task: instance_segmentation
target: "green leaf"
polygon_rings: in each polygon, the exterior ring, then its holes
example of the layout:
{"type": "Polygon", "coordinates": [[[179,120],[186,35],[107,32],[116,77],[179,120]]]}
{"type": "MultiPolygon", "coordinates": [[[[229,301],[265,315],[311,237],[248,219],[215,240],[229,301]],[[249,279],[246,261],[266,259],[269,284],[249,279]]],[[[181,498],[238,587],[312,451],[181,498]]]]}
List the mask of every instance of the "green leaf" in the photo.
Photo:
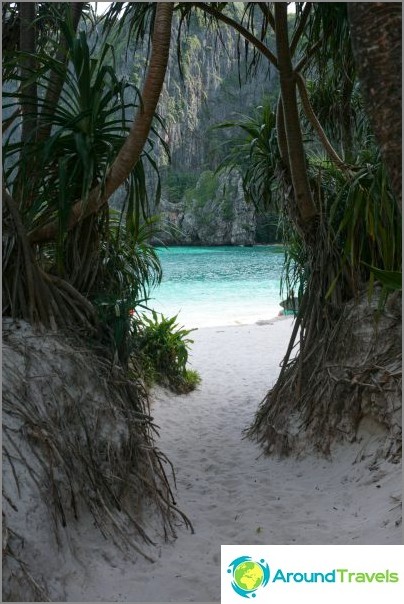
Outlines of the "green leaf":
{"type": "Polygon", "coordinates": [[[396,290],[402,290],[402,272],[396,271],[391,271],[379,269],[368,264],[364,262],[361,263],[367,266],[377,280],[379,280],[383,285],[389,289],[396,290]]]}

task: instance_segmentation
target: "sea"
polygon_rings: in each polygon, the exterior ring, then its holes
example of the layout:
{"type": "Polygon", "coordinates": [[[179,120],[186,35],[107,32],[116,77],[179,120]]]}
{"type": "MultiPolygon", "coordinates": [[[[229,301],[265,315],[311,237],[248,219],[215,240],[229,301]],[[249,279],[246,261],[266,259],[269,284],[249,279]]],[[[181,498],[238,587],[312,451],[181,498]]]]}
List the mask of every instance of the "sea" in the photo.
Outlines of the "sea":
{"type": "Polygon", "coordinates": [[[282,246],[272,245],[250,247],[227,246],[219,247],[169,247],[157,249],[163,271],[162,283],[152,290],[148,306],[166,317],[177,315],[177,322],[186,328],[248,324],[269,320],[277,316],[282,309],[279,304],[281,300],[280,285],[284,255],[282,246]]]}

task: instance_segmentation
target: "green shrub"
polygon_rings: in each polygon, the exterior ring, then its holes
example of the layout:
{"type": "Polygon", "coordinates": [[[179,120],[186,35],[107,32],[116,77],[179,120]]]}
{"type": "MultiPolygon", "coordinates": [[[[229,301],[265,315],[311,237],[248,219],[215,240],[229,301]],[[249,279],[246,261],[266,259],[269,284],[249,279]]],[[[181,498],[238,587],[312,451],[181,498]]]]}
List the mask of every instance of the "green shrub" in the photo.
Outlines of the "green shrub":
{"type": "Polygon", "coordinates": [[[153,311],[151,318],[145,314],[135,320],[135,349],[138,353],[145,373],[146,380],[150,383],[156,382],[168,387],[175,392],[180,393],[191,392],[200,382],[200,375],[195,371],[187,369],[189,344],[194,342],[188,337],[192,330],[188,330],[178,326],[177,315],[169,318],[163,316],[159,318],[157,312],[153,311]]]}
{"type": "Polygon", "coordinates": [[[195,187],[198,177],[194,173],[184,172],[178,172],[171,169],[166,171],[164,178],[164,185],[169,201],[176,203],[181,200],[186,190],[195,187]]]}
{"type": "Polygon", "coordinates": [[[186,369],[183,384],[183,388],[185,388],[184,392],[189,392],[195,389],[201,382],[201,377],[199,373],[195,370],[186,369]]]}
{"type": "Polygon", "coordinates": [[[194,188],[186,190],[184,194],[185,200],[188,206],[192,206],[196,209],[203,209],[207,202],[212,200],[215,198],[219,184],[219,177],[211,171],[208,170],[201,173],[199,179],[194,188]]]}

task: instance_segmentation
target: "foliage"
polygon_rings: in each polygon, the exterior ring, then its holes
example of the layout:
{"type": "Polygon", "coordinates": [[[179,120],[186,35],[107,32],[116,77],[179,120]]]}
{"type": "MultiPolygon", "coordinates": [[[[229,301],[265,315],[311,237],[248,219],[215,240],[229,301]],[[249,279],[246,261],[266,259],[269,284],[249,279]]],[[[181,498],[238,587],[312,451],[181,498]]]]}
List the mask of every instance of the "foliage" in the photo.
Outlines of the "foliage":
{"type": "Polygon", "coordinates": [[[90,299],[96,308],[98,318],[106,335],[112,337],[113,346],[116,351],[121,362],[126,365],[131,353],[130,337],[131,331],[131,318],[130,314],[134,309],[144,307],[149,297],[149,289],[161,282],[162,272],[161,266],[157,252],[148,242],[154,231],[157,220],[148,221],[142,225],[136,238],[119,222],[117,213],[112,213],[108,238],[102,243],[99,269],[97,280],[89,294],[90,299]]]}
{"type": "Polygon", "coordinates": [[[256,108],[252,115],[241,115],[237,121],[228,122],[217,125],[215,129],[237,129],[241,131],[238,137],[232,138],[230,142],[226,142],[227,153],[216,172],[230,172],[234,170],[241,170],[243,175],[243,187],[247,200],[251,201],[258,208],[268,209],[271,205],[276,207],[278,187],[274,178],[279,160],[279,153],[276,136],[276,117],[269,101],[264,101],[263,105],[256,108]]]}
{"type": "Polygon", "coordinates": [[[189,392],[194,389],[200,381],[198,373],[186,367],[188,361],[189,345],[194,341],[187,337],[194,329],[188,330],[178,326],[177,316],[169,318],[163,316],[159,318],[157,312],[153,311],[151,317],[144,314],[140,317],[134,318],[134,331],[133,342],[134,348],[140,356],[141,361],[151,382],[156,381],[171,388],[174,392],[181,393],[189,392]]]}
{"type": "MultiPolygon", "coordinates": [[[[383,271],[401,271],[401,226],[396,206],[381,159],[369,130],[362,106],[356,102],[356,120],[363,126],[356,130],[356,138],[362,150],[355,157],[351,156],[352,165],[350,171],[342,171],[320,153],[317,144],[308,144],[307,158],[309,178],[328,225],[329,245],[335,247],[340,260],[329,283],[328,296],[333,292],[338,283],[345,289],[347,278],[351,284],[350,290],[344,293],[348,297],[360,288],[363,283],[369,281],[371,291],[375,273],[366,268],[367,264],[383,271]]],[[[309,282],[310,255],[284,204],[286,185],[284,179],[282,165],[279,154],[275,114],[267,104],[257,108],[253,116],[243,116],[237,121],[220,124],[217,128],[240,129],[241,135],[233,140],[225,159],[219,167],[220,171],[242,170],[244,189],[247,197],[257,206],[271,207],[279,213],[279,227],[285,247],[285,263],[281,288],[282,296],[301,298],[309,282]]]]}
{"type": "Polygon", "coordinates": [[[351,178],[341,179],[340,175],[337,189],[334,193],[333,203],[330,209],[330,220],[335,230],[335,237],[342,251],[342,268],[348,266],[353,279],[356,271],[362,282],[370,281],[370,287],[373,288],[373,273],[363,268],[368,264],[380,270],[397,271],[401,270],[401,226],[396,201],[389,185],[385,168],[381,161],[379,152],[375,148],[371,148],[358,157],[358,166],[351,178]]]}
{"type": "MultiPolygon", "coordinates": [[[[68,60],[64,62],[48,48],[55,41],[51,37],[45,50],[39,42],[37,52],[29,55],[37,69],[29,71],[29,79],[35,81],[38,92],[36,100],[24,92],[26,72],[11,71],[8,87],[4,93],[6,111],[24,108],[24,120],[32,126],[29,139],[23,141],[19,135],[21,124],[17,111],[12,119],[7,121],[3,158],[3,170],[5,182],[12,194],[21,223],[18,231],[25,243],[12,236],[12,221],[3,256],[5,275],[6,302],[2,312],[33,319],[36,313],[27,313],[27,308],[39,306],[38,320],[47,325],[51,311],[57,325],[64,318],[83,323],[86,314],[81,306],[91,307],[90,301],[96,305],[98,318],[114,324],[116,311],[122,318],[125,305],[133,308],[136,302],[146,298],[148,285],[159,275],[158,259],[144,244],[154,222],[147,220],[150,192],[149,173],[155,172],[157,201],[160,194],[160,182],[153,149],[158,139],[166,147],[154,125],[145,150],[126,181],[120,224],[106,203],[93,215],[83,219],[79,225],[72,229],[70,223],[72,209],[81,199],[81,213],[85,215],[91,192],[98,183],[102,192],[109,170],[131,128],[130,116],[141,102],[138,88],[125,78],[118,78],[114,70],[113,48],[107,42],[94,51],[85,32],[75,33],[65,7],[52,7],[52,24],[68,60]],[[58,226],[57,240],[41,240],[39,233],[56,219],[58,226]],[[20,245],[31,250],[24,255],[25,265],[20,267],[10,261],[22,256],[16,250],[20,245]],[[30,300],[23,300],[24,280],[38,289],[37,293],[29,293],[30,300]],[[60,95],[56,100],[49,93],[55,86],[55,76],[63,82],[60,95]],[[53,292],[54,287],[64,287],[63,293],[53,292]],[[68,300],[66,289],[76,301],[68,300]],[[35,278],[29,276],[33,271],[40,274],[35,278]]],[[[14,51],[5,58],[12,64],[28,60],[28,54],[14,51]]],[[[119,350],[121,337],[116,333],[115,341],[119,350]]],[[[161,120],[157,115],[155,124],[161,125],[161,120]]],[[[39,15],[39,23],[46,17],[39,15]]]]}
{"type": "Polygon", "coordinates": [[[212,200],[215,196],[219,185],[219,180],[216,174],[209,170],[206,170],[201,174],[195,187],[185,191],[185,199],[188,204],[196,204],[196,208],[203,209],[207,202],[212,200]]]}
{"type": "Polygon", "coordinates": [[[185,172],[181,172],[171,169],[166,172],[163,178],[164,189],[167,193],[169,201],[176,203],[181,200],[186,190],[193,190],[197,181],[197,176],[193,173],[185,172]]]}
{"type": "MultiPolygon", "coordinates": [[[[68,46],[70,66],[62,66],[49,55],[36,54],[36,61],[40,67],[37,73],[31,75],[36,78],[39,91],[38,105],[43,117],[41,127],[52,126],[52,133],[48,140],[43,141],[37,128],[33,129],[32,139],[29,143],[14,139],[19,126],[18,121],[10,131],[4,146],[5,178],[12,193],[19,192],[19,196],[24,199],[24,221],[31,232],[57,215],[60,227],[59,242],[65,238],[70,207],[78,199],[82,199],[85,207],[89,192],[96,183],[103,183],[109,168],[130,128],[129,111],[134,109],[140,93],[135,86],[124,79],[118,79],[112,67],[112,47],[106,43],[98,59],[92,57],[85,31],[76,37],[67,24],[61,23],[60,27],[68,46]],[[49,71],[55,71],[64,78],[64,85],[59,103],[55,107],[46,100],[46,93],[49,82],[49,71]],[[32,157],[36,158],[35,175],[27,184],[26,175],[32,172],[32,157]]],[[[150,140],[150,148],[145,150],[143,158],[137,165],[130,178],[126,199],[126,221],[132,228],[136,222],[136,205],[146,209],[147,196],[144,160],[156,171],[156,165],[150,153],[154,143],[150,140]]],[[[19,105],[32,106],[32,100],[20,91],[3,94],[9,101],[4,108],[13,109],[19,105]]],[[[36,123],[36,111],[27,114],[32,121],[36,123]]]]}
{"type": "Polygon", "coordinates": [[[367,265],[371,273],[387,290],[398,291],[402,291],[402,272],[397,271],[393,271],[381,270],[374,267],[367,265]]]}

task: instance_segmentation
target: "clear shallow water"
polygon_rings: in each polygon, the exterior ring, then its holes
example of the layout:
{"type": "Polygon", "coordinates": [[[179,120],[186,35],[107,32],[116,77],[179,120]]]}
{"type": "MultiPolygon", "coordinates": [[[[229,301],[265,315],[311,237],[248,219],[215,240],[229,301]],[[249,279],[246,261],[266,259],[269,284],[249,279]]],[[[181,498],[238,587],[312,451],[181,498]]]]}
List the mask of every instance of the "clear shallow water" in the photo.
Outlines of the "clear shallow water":
{"type": "Polygon", "coordinates": [[[242,247],[173,247],[157,249],[163,267],[163,279],[161,284],[152,291],[149,306],[169,317],[179,313],[178,321],[187,328],[196,327],[244,324],[272,318],[278,315],[280,309],[280,280],[284,256],[282,248],[275,246],[259,246],[254,248],[242,247]]]}

